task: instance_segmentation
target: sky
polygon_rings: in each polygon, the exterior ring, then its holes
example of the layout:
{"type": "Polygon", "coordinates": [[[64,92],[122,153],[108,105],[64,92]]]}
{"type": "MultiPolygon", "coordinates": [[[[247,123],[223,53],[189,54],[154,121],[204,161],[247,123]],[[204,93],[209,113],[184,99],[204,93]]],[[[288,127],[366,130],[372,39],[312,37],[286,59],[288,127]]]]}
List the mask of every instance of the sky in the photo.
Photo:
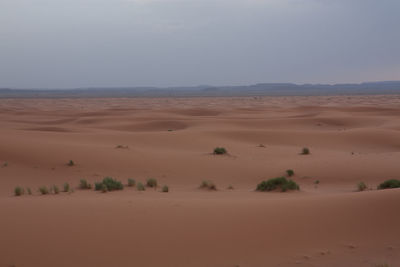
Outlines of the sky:
{"type": "Polygon", "coordinates": [[[366,81],[400,80],[400,0],[395,0],[0,0],[0,88],[59,88],[133,86],[156,86],[160,87],[206,85],[243,85],[272,82],[315,83],[356,83],[366,81]]]}

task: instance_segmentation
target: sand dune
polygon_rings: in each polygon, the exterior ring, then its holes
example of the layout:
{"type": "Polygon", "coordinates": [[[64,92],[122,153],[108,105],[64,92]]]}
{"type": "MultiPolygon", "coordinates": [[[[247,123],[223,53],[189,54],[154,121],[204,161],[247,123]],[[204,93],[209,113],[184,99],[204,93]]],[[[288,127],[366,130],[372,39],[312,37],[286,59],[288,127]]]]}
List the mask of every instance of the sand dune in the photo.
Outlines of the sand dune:
{"type": "Polygon", "coordinates": [[[95,99],[1,99],[0,104],[0,211],[1,215],[0,266],[241,266],[376,266],[386,263],[391,267],[400,266],[400,214],[397,210],[400,194],[399,189],[356,192],[356,184],[363,180],[373,190],[385,179],[399,179],[400,137],[400,100],[398,96],[323,96],[319,97],[203,98],[95,99]],[[171,190],[166,194],[153,189],[142,192],[127,188],[120,192],[101,193],[76,189],[80,179],[84,178],[93,183],[110,175],[125,182],[131,177],[141,182],[153,176],[161,185],[168,184],[171,190]],[[265,179],[284,175],[287,169],[295,170],[294,180],[300,185],[301,191],[288,193],[261,193],[253,191],[258,183],[265,179]],[[41,196],[37,191],[39,186],[61,185],[67,181],[75,187],[75,193],[41,196]],[[198,189],[202,180],[213,180],[219,189],[215,193],[198,189]],[[13,191],[15,186],[30,187],[34,194],[15,197],[13,191]],[[230,155],[214,156],[211,151],[218,146],[226,147],[230,155]],[[311,155],[299,155],[303,146],[311,149],[311,155]],[[68,160],[74,160],[75,166],[67,166],[68,160]],[[233,190],[226,189],[232,184],[233,190]]]}

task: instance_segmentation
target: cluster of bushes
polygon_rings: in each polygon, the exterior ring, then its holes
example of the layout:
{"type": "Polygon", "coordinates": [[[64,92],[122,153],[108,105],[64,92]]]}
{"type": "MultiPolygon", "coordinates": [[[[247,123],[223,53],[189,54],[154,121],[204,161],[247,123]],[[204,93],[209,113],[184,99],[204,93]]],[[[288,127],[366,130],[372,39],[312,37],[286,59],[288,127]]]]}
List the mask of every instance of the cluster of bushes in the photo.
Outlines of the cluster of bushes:
{"type": "MultiPolygon", "coordinates": [[[[388,180],[387,180],[378,185],[377,188],[378,190],[387,189],[400,188],[400,180],[394,179],[390,179],[388,180]]],[[[367,185],[363,182],[361,182],[357,184],[357,191],[363,191],[367,190],[367,185]]]]}
{"type": "MultiPolygon", "coordinates": [[[[111,177],[105,177],[103,180],[94,184],[94,190],[104,192],[119,190],[123,190],[124,186],[121,182],[111,177]]],[[[127,184],[128,187],[135,187],[139,191],[145,191],[147,187],[156,189],[158,185],[157,180],[153,178],[148,179],[145,184],[140,182],[136,183],[135,179],[129,178],[127,184]]],[[[49,187],[45,186],[38,187],[38,192],[43,195],[52,194],[59,194],[60,190],[58,186],[54,185],[49,187]]],[[[30,195],[32,194],[31,188],[25,188],[18,186],[14,190],[15,196],[20,196],[26,193],[30,195]]],[[[92,185],[85,179],[81,179],[78,188],[84,190],[88,190],[92,189],[92,185]]],[[[68,183],[64,183],[62,192],[73,192],[73,190],[68,183]]],[[[161,192],[169,192],[169,188],[166,184],[161,188],[161,192]]]]}
{"type": "MultiPolygon", "coordinates": [[[[42,186],[38,188],[38,192],[43,195],[52,194],[59,194],[60,192],[60,190],[58,186],[55,185],[47,187],[48,186],[42,186]]],[[[15,186],[14,192],[15,196],[20,196],[25,194],[32,195],[32,192],[30,188],[28,187],[27,186],[26,191],[23,187],[17,186],[16,188],[15,186]]],[[[62,192],[70,193],[73,192],[73,191],[68,183],[63,184],[63,188],[62,192]]]]}
{"type": "Polygon", "coordinates": [[[257,185],[256,191],[271,191],[278,190],[278,189],[282,192],[284,192],[290,190],[299,190],[300,188],[297,184],[297,183],[292,180],[288,179],[285,177],[275,177],[277,178],[272,178],[268,180],[264,181],[257,185]]]}

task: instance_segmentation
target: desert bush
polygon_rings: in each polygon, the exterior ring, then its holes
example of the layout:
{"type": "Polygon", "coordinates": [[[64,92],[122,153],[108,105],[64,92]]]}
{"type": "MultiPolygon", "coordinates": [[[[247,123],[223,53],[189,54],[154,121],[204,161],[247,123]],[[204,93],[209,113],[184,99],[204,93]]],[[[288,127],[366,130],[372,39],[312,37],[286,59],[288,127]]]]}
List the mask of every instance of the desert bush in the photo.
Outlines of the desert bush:
{"type": "Polygon", "coordinates": [[[232,190],[235,188],[231,185],[230,184],[227,188],[227,189],[232,190]]]}
{"type": "Polygon", "coordinates": [[[315,180],[314,183],[315,184],[317,185],[321,182],[319,180],[315,180]]]}
{"type": "Polygon", "coordinates": [[[69,192],[70,191],[70,187],[69,183],[64,183],[63,188],[63,192],[69,192]]]}
{"type": "Polygon", "coordinates": [[[146,183],[147,187],[157,187],[157,180],[153,178],[149,178],[146,183]]]}
{"type": "Polygon", "coordinates": [[[43,186],[39,188],[39,192],[43,195],[45,195],[49,194],[49,189],[45,186],[43,186]]]}
{"type": "Polygon", "coordinates": [[[389,179],[391,180],[387,180],[382,183],[378,186],[378,189],[385,189],[400,188],[400,180],[394,179],[389,179]]]}
{"type": "Polygon", "coordinates": [[[162,188],[162,192],[169,192],[169,187],[166,185],[165,184],[162,188]]]}
{"type": "Polygon", "coordinates": [[[214,148],[213,154],[218,155],[226,154],[227,152],[227,150],[223,147],[218,147],[214,148]]]}
{"type": "Polygon", "coordinates": [[[104,191],[104,186],[106,189],[106,191],[122,190],[123,188],[123,184],[119,181],[116,180],[111,177],[106,177],[101,181],[103,182],[99,182],[95,183],[95,190],[100,191],[104,191]]]}
{"type": "Polygon", "coordinates": [[[27,193],[30,195],[32,195],[32,192],[30,188],[28,187],[27,189],[27,193]]]}
{"type": "Polygon", "coordinates": [[[204,182],[203,180],[200,186],[201,189],[216,190],[217,190],[217,188],[215,184],[211,181],[204,180],[204,182]]]}
{"type": "Polygon", "coordinates": [[[357,190],[359,191],[363,191],[367,189],[367,185],[363,182],[361,182],[357,184],[357,190]]]}
{"type": "Polygon", "coordinates": [[[144,183],[138,182],[136,186],[137,190],[140,191],[145,191],[146,190],[144,185],[142,184],[144,183]]]}
{"type": "Polygon", "coordinates": [[[301,155],[302,153],[302,155],[306,155],[310,154],[310,152],[309,148],[305,147],[302,149],[301,155]]]}
{"type": "Polygon", "coordinates": [[[53,185],[52,190],[54,194],[59,194],[60,190],[59,189],[56,185],[53,185]]]}
{"type": "Polygon", "coordinates": [[[283,192],[287,191],[288,190],[299,190],[299,186],[293,180],[289,180],[284,177],[276,177],[278,178],[274,178],[264,181],[257,185],[257,191],[271,191],[279,189],[283,192]]]}
{"type": "Polygon", "coordinates": [[[128,186],[130,187],[134,187],[136,183],[134,179],[130,178],[128,178],[128,186]]]}
{"type": "Polygon", "coordinates": [[[86,181],[88,180],[82,179],[81,178],[79,188],[82,189],[90,189],[92,188],[91,184],[86,181]]]}
{"type": "Polygon", "coordinates": [[[294,171],[292,169],[288,169],[287,171],[286,169],[287,176],[290,177],[294,175],[294,171]]]}
{"type": "Polygon", "coordinates": [[[74,166],[75,164],[76,163],[72,160],[71,160],[66,164],[69,166],[74,166]]]}
{"type": "Polygon", "coordinates": [[[18,186],[16,188],[15,186],[14,192],[15,196],[20,196],[24,194],[24,189],[22,187],[18,186]]]}
{"type": "Polygon", "coordinates": [[[4,162],[2,166],[3,167],[7,167],[8,166],[8,162],[4,162]]]}

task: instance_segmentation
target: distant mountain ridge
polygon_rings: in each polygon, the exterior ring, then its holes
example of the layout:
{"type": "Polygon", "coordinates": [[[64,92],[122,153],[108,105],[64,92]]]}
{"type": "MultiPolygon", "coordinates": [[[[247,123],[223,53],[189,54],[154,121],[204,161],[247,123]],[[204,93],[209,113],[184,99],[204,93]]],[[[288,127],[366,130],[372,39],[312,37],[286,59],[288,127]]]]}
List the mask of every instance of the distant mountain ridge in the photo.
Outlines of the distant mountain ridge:
{"type": "Polygon", "coordinates": [[[103,87],[64,89],[24,89],[0,88],[0,98],[72,98],[87,97],[91,98],[100,97],[187,97],[230,96],[290,96],[335,95],[355,95],[400,94],[400,81],[384,81],[380,82],[367,82],[356,84],[305,84],[283,83],[262,83],[244,86],[209,86],[205,85],[199,86],[158,88],[160,87],[103,87]]]}

